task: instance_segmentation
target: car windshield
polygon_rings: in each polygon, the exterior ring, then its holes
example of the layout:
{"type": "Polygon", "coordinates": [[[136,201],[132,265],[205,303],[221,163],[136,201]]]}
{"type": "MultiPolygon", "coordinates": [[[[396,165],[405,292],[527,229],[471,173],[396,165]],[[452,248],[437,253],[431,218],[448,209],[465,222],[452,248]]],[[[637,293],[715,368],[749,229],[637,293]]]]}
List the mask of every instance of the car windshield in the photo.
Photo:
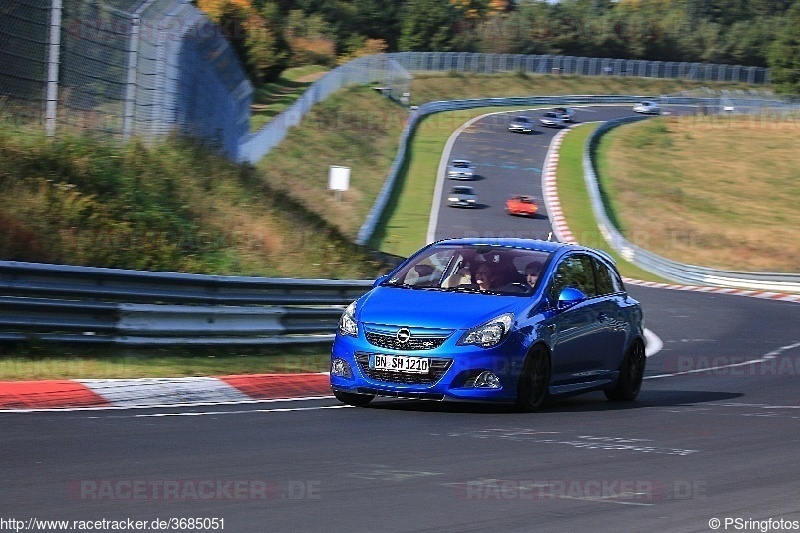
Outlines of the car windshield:
{"type": "Polygon", "coordinates": [[[470,164],[468,161],[454,161],[452,165],[456,168],[469,168],[470,164]]]}
{"type": "Polygon", "coordinates": [[[383,285],[414,289],[524,296],[530,294],[535,287],[538,274],[544,267],[551,254],[545,251],[492,245],[463,245],[443,244],[429,248],[400,266],[383,285]],[[525,276],[533,272],[535,276],[525,276]],[[535,285],[528,284],[532,280],[535,285]]]}
{"type": "Polygon", "coordinates": [[[454,187],[452,190],[453,193],[458,194],[473,194],[473,190],[469,187],[463,186],[461,187],[454,187]]]}
{"type": "Polygon", "coordinates": [[[516,117],[514,120],[515,122],[526,123],[530,121],[530,119],[526,117],[516,117]]]}

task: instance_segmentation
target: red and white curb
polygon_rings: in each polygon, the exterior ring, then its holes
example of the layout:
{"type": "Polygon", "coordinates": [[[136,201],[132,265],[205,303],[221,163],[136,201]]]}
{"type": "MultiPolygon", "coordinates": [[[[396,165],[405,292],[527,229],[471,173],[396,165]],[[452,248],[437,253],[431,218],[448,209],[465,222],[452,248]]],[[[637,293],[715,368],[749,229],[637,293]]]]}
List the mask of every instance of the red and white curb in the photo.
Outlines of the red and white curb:
{"type": "Polygon", "coordinates": [[[137,408],[175,406],[232,404],[285,399],[331,397],[328,373],[236,375],[215,377],[53,380],[8,382],[0,382],[0,412],[46,410],[72,408],[137,408]]]}
{"type": "MultiPolygon", "coordinates": [[[[564,129],[557,133],[552,141],[546,156],[542,176],[542,185],[545,204],[556,239],[561,242],[578,244],[568,226],[559,201],[556,178],[559,158],[559,151],[564,137],[570,130],[564,129]]],[[[765,299],[800,303],[800,294],[795,294],[731,288],[687,285],[652,282],[629,278],[625,278],[625,282],[634,285],[667,289],[691,291],[719,294],[730,294],[765,299]]]]}

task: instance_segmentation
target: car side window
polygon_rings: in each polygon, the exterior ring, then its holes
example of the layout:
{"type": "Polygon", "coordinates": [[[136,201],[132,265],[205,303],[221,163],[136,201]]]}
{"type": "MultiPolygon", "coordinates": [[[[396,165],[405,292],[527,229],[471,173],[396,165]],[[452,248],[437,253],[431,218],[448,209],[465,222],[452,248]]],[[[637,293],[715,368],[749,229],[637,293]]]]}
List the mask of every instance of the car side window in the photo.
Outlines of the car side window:
{"type": "Polygon", "coordinates": [[[591,258],[585,255],[574,254],[567,257],[559,264],[555,273],[549,295],[552,301],[556,301],[561,291],[567,287],[573,287],[580,290],[589,297],[593,297],[597,295],[597,288],[595,282],[594,271],[591,258]]]}
{"type": "Polygon", "coordinates": [[[618,277],[601,261],[595,259],[594,262],[596,271],[597,291],[599,295],[613,294],[621,292],[621,287],[618,281],[618,277]]]}

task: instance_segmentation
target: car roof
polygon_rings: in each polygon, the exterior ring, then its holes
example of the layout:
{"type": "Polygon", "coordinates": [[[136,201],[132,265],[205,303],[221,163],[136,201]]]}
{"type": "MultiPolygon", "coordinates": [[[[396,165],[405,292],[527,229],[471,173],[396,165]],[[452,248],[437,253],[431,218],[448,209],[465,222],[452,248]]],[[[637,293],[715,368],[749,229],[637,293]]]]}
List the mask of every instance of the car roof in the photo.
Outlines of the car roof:
{"type": "Polygon", "coordinates": [[[524,116],[517,116],[513,118],[513,121],[517,121],[526,122],[531,120],[530,117],[524,116]]]}
{"type": "Polygon", "coordinates": [[[437,241],[434,245],[480,245],[506,247],[553,252],[567,248],[572,249],[586,249],[582,247],[572,244],[534,239],[510,238],[479,238],[469,237],[467,238],[454,238],[437,241]]]}

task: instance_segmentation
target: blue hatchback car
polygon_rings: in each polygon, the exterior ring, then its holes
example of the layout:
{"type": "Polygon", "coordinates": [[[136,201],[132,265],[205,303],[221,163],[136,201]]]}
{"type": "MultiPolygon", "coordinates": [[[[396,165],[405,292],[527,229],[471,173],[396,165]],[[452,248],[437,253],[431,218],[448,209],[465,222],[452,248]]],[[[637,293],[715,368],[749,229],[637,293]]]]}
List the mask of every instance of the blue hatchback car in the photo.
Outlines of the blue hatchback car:
{"type": "Polygon", "coordinates": [[[640,390],[646,364],[641,305],[628,295],[611,258],[602,252],[571,244],[522,239],[448,239],[424,247],[387,275],[378,279],[371,290],[348,306],[341,317],[331,356],[330,382],[336,397],[344,403],[363,407],[377,396],[416,399],[478,401],[515,403],[520,410],[535,411],[550,397],[602,389],[609,400],[635,400],[640,390]]]}

